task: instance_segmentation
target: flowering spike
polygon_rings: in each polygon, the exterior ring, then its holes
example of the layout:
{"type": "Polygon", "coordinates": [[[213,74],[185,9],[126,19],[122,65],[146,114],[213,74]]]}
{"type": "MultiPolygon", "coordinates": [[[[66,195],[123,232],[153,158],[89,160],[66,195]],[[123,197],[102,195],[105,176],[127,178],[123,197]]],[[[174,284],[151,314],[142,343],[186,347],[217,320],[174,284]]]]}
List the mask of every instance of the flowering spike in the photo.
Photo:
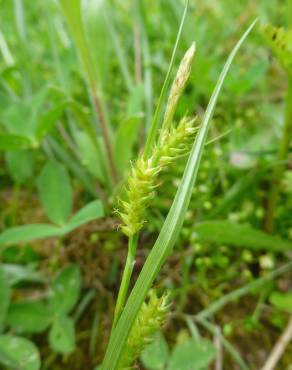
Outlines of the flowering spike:
{"type": "Polygon", "coordinates": [[[192,43],[191,47],[188,49],[183,58],[178,69],[177,74],[171,88],[166,108],[163,124],[163,129],[168,129],[169,126],[173,118],[179,99],[183,92],[187,82],[190,76],[192,64],[194,57],[196,49],[195,43],[192,43]]]}
{"type": "Polygon", "coordinates": [[[167,318],[170,309],[169,298],[169,293],[164,294],[159,298],[154,290],[150,290],[148,294],[148,301],[143,303],[129,335],[126,347],[121,357],[118,368],[120,370],[129,370],[133,368],[132,365],[139,356],[146,345],[148,345],[153,339],[153,334],[163,326],[167,318]]]}

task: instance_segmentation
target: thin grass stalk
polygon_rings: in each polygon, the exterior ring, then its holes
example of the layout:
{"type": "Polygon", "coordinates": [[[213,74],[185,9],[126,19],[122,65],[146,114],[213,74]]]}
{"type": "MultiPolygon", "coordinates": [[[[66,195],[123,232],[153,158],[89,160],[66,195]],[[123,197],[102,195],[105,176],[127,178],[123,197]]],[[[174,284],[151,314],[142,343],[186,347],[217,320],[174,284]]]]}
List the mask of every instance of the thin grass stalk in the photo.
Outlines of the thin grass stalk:
{"type": "Polygon", "coordinates": [[[104,141],[105,148],[108,156],[108,164],[111,175],[113,181],[113,185],[117,184],[119,176],[115,164],[113,152],[112,142],[109,131],[106,117],[104,101],[101,98],[101,93],[98,93],[97,87],[95,83],[91,87],[91,92],[93,104],[95,111],[101,130],[104,141]]]}
{"type": "Polygon", "coordinates": [[[257,289],[269,281],[270,281],[283,274],[292,270],[292,262],[290,262],[273,271],[265,276],[254,281],[248,284],[225,295],[221,298],[211,304],[205,309],[200,312],[196,315],[194,315],[194,319],[206,319],[213,315],[224,307],[224,306],[233,301],[240,298],[245,295],[248,294],[255,289],[257,289]]]}
{"type": "Polygon", "coordinates": [[[292,135],[292,77],[289,75],[288,84],[288,89],[286,99],[286,107],[285,120],[281,138],[278,149],[277,160],[277,165],[273,169],[272,176],[270,184],[270,189],[268,199],[268,205],[266,211],[266,215],[264,227],[267,232],[272,233],[274,229],[274,225],[276,217],[277,206],[280,192],[280,186],[286,166],[286,161],[288,157],[289,151],[289,146],[291,141],[292,135]]]}
{"type": "Polygon", "coordinates": [[[165,96],[170,83],[171,73],[173,69],[175,57],[176,57],[178,47],[181,37],[182,31],[185,21],[188,9],[189,4],[189,0],[186,0],[186,2],[183,14],[177,35],[169,66],[161,91],[156,109],[154,115],[150,130],[148,135],[144,151],[145,158],[149,158],[150,154],[156,138],[164,103],[165,101],[165,96]]]}
{"type": "Polygon", "coordinates": [[[106,159],[104,160],[105,170],[108,169],[114,186],[118,180],[118,172],[116,168],[113,153],[111,129],[106,112],[105,105],[100,87],[96,78],[94,65],[92,59],[92,55],[89,48],[83,25],[81,4],[80,0],[68,1],[70,0],[60,0],[61,5],[71,32],[74,38],[84,70],[88,87],[88,90],[90,94],[92,106],[100,128],[106,153],[106,159]]]}
{"type": "MultiPolygon", "coordinates": [[[[248,366],[234,347],[220,334],[220,338],[225,349],[242,370],[249,370],[248,366]]],[[[206,320],[202,319],[196,321],[212,334],[216,334],[217,332],[217,327],[206,320]]]]}
{"type": "Polygon", "coordinates": [[[120,286],[117,300],[115,310],[114,316],[113,327],[115,327],[118,320],[120,316],[126,300],[130,281],[132,274],[135,262],[135,258],[138,240],[138,233],[128,238],[128,249],[126,262],[120,286]]]}
{"type": "Polygon", "coordinates": [[[192,148],[184,173],[182,181],[179,187],[172,205],[158,237],[146,260],[141,272],[131,292],[121,316],[112,332],[102,366],[102,370],[113,370],[117,369],[120,357],[124,348],[131,329],[135,321],[141,306],[153,282],[157,276],[162,266],[167,258],[171,253],[182,226],[192,193],[192,190],[196,180],[201,159],[211,120],[218,97],[227,73],[238,50],[256,22],[253,23],[244,34],[231,52],[221,73],[206,111],[198,134],[192,148]]]}
{"type": "MultiPolygon", "coordinates": [[[[56,46],[57,44],[55,35],[55,31],[50,14],[46,11],[46,18],[48,26],[49,32],[49,40],[53,59],[58,79],[66,92],[68,85],[67,84],[63,74],[62,65],[60,60],[58,51],[56,46]]],[[[92,125],[85,123],[79,112],[75,111],[75,114],[78,116],[79,122],[84,131],[85,131],[92,142],[100,158],[103,157],[99,142],[98,142],[96,133],[92,125]]],[[[66,109],[66,116],[69,124],[69,128],[73,136],[75,136],[76,132],[75,122],[73,122],[73,118],[69,111],[66,109]]],[[[98,182],[96,186],[100,199],[102,199],[105,205],[107,200],[101,186],[98,182]]],[[[77,159],[80,161],[79,155],[76,155],[77,149],[73,143],[73,146],[68,146],[74,150],[72,150],[77,159]]],[[[110,181],[107,181],[108,186],[108,190],[111,191],[112,189],[110,181]]],[[[108,176],[107,171],[103,169],[103,173],[106,179],[108,176]]]]}

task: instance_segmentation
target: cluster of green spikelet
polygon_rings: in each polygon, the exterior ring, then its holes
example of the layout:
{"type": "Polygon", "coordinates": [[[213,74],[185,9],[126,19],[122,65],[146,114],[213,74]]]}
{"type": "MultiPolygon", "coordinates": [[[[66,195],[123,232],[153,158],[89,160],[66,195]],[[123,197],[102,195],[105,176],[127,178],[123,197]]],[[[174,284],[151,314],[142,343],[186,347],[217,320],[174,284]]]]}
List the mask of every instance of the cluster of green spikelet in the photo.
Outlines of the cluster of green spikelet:
{"type": "Polygon", "coordinates": [[[123,352],[119,363],[118,370],[129,370],[133,368],[132,365],[139,356],[147,344],[151,343],[154,333],[164,325],[170,308],[169,299],[169,294],[167,293],[160,297],[159,298],[154,290],[150,290],[148,294],[148,301],[143,303],[138,315],[129,335],[126,347],[123,352]]]}
{"type": "Polygon", "coordinates": [[[160,142],[154,147],[151,158],[145,159],[141,154],[133,166],[125,188],[125,193],[124,200],[120,200],[120,204],[122,209],[119,214],[123,222],[121,226],[122,231],[128,236],[132,236],[136,233],[143,227],[145,211],[150,201],[155,194],[155,189],[158,185],[158,175],[165,167],[173,162],[180,157],[188,153],[195,133],[198,129],[194,125],[195,120],[191,119],[183,118],[177,127],[172,127],[168,130],[162,133],[160,142]]]}
{"type": "Polygon", "coordinates": [[[195,119],[185,117],[175,126],[173,122],[173,117],[180,97],[183,91],[191,71],[191,66],[195,51],[194,43],[186,53],[181,63],[171,89],[166,107],[164,118],[161,131],[156,143],[153,147],[151,155],[146,158],[142,152],[137,161],[133,163],[130,175],[124,188],[123,199],[120,199],[120,207],[118,213],[122,221],[121,229],[123,233],[130,237],[137,233],[143,226],[145,222],[145,211],[154,195],[155,195],[155,190],[159,185],[158,179],[160,172],[177,159],[182,156],[188,154],[197,129],[195,125],[195,119]]]}

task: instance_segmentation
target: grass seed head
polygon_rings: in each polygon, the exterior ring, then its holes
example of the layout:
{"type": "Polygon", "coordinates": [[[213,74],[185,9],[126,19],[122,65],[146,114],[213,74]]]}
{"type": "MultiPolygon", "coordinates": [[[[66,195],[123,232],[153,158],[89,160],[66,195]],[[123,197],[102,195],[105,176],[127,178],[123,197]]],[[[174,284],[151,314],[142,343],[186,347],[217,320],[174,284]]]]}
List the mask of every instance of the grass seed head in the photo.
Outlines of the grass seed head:
{"type": "Polygon", "coordinates": [[[120,200],[121,211],[117,211],[123,223],[120,230],[129,237],[131,237],[141,229],[145,221],[145,210],[153,196],[156,185],[156,181],[160,168],[154,165],[153,158],[144,159],[142,154],[134,164],[133,163],[132,169],[125,188],[125,200],[120,200]]]}
{"type": "Polygon", "coordinates": [[[164,325],[170,309],[169,298],[169,293],[164,294],[159,298],[154,290],[150,290],[147,301],[143,303],[129,335],[126,347],[121,357],[118,369],[121,370],[128,370],[133,368],[133,364],[140,355],[145,346],[151,343],[153,339],[153,334],[164,325]]]}
{"type": "Polygon", "coordinates": [[[154,156],[156,162],[159,163],[160,167],[164,167],[184,155],[187,154],[190,149],[194,136],[198,129],[194,124],[196,120],[195,118],[190,119],[185,116],[179,123],[177,127],[172,127],[168,130],[163,130],[161,133],[160,140],[154,151],[154,156]]]}
{"type": "Polygon", "coordinates": [[[183,58],[178,69],[176,76],[171,88],[166,108],[164,119],[164,127],[168,127],[172,120],[178,103],[179,99],[183,92],[187,82],[190,76],[192,65],[196,49],[195,44],[196,43],[192,43],[191,47],[188,49],[183,58]]]}

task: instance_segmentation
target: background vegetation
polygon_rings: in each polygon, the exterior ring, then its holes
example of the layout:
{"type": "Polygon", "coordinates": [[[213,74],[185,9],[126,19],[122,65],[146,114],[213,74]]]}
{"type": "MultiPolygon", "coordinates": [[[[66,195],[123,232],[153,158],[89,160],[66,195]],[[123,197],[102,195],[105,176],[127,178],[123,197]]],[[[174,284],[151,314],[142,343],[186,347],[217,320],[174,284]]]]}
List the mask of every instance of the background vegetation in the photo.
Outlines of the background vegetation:
{"type": "MultiPolygon", "coordinates": [[[[122,275],[127,255],[127,239],[122,232],[118,213],[124,194],[123,185],[147,139],[176,41],[185,3],[177,0],[83,0],[59,1],[0,0],[0,195],[1,203],[0,226],[0,365],[5,369],[95,369],[103,360],[107,347],[122,275]]],[[[189,207],[173,251],[161,269],[139,319],[154,315],[147,307],[163,307],[163,313],[143,335],[150,338],[148,346],[142,345],[134,355],[137,368],[153,370],[242,369],[291,369],[291,343],[286,343],[274,367],[263,367],[282,332],[291,333],[291,316],[292,176],[291,147],[292,115],[292,30],[292,2],[276,0],[240,1],[223,0],[199,1],[191,0],[174,57],[174,67],[169,76],[172,82],[184,54],[195,40],[196,51],[188,83],[175,111],[174,120],[197,116],[196,127],[200,127],[207,106],[225,61],[238,40],[255,18],[260,18],[234,60],[219,96],[189,207]]],[[[160,175],[159,185],[149,202],[138,244],[130,287],[134,284],[167,216],[183,174],[187,158],[185,151],[160,175]]]]}

